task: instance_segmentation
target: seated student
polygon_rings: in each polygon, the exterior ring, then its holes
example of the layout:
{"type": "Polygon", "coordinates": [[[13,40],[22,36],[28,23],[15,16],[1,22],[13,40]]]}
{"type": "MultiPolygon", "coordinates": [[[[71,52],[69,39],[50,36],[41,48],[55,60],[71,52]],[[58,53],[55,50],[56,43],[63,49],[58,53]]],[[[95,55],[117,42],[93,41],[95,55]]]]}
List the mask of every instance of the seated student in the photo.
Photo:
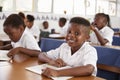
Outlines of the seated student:
{"type": "Polygon", "coordinates": [[[19,12],[18,14],[23,20],[25,24],[26,22],[26,18],[24,13],[23,12],[19,12]]]}
{"type": "Polygon", "coordinates": [[[35,38],[38,43],[39,39],[40,31],[39,28],[36,26],[34,26],[34,21],[35,19],[33,15],[27,15],[26,18],[26,28],[35,38]]]}
{"type": "Polygon", "coordinates": [[[74,17],[70,20],[69,25],[69,27],[67,32],[66,41],[68,43],[63,43],[61,46],[54,50],[51,50],[45,53],[46,52],[41,52],[39,55],[39,61],[48,63],[48,64],[59,67],[67,66],[71,66],[71,68],[60,70],[55,70],[48,68],[47,67],[44,71],[43,69],[43,75],[50,77],[51,76],[86,76],[93,75],[95,76],[97,71],[96,67],[97,57],[97,53],[95,48],[88,44],[90,43],[86,42],[86,41],[89,37],[90,27],[90,23],[86,19],[79,17],[74,17]]]}
{"type": "Polygon", "coordinates": [[[3,25],[4,26],[3,28],[5,33],[8,35],[12,42],[10,42],[12,43],[4,46],[1,46],[0,49],[3,50],[10,50],[8,54],[9,57],[14,56],[18,53],[22,54],[20,53],[30,56],[38,56],[38,54],[36,53],[40,52],[41,49],[39,47],[34,37],[25,30],[25,27],[24,22],[21,17],[17,14],[12,14],[8,16],[3,25]]]}
{"type": "Polygon", "coordinates": [[[110,21],[109,15],[107,15],[103,13],[99,13],[95,15],[95,18],[93,24],[91,25],[92,33],[90,35],[90,40],[93,44],[102,45],[112,45],[113,38],[114,32],[110,27],[109,25],[110,21]]]}
{"type": "Polygon", "coordinates": [[[67,21],[67,19],[63,17],[60,18],[58,23],[60,28],[60,32],[59,32],[61,36],[66,36],[67,32],[67,26],[69,25],[66,25],[67,21]]]}
{"type": "Polygon", "coordinates": [[[44,21],[43,24],[43,29],[41,30],[40,37],[45,37],[45,38],[49,37],[50,32],[49,31],[48,26],[49,28],[49,24],[48,21],[44,21]]]}

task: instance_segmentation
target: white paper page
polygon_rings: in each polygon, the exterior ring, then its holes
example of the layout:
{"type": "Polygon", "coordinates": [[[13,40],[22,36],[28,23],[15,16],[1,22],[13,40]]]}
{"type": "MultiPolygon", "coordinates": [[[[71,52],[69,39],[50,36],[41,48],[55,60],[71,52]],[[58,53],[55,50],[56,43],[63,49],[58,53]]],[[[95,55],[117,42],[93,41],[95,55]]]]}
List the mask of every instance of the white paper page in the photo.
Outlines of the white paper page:
{"type": "Polygon", "coordinates": [[[7,56],[7,53],[10,51],[6,50],[0,50],[0,60],[7,60],[7,61],[11,59],[7,56]]]}
{"type": "MultiPolygon", "coordinates": [[[[46,67],[51,68],[57,70],[63,69],[70,68],[70,66],[60,67],[62,68],[55,67],[47,64],[44,64],[35,66],[29,67],[26,68],[26,69],[35,73],[40,74],[42,73],[42,69],[45,69],[46,67]]],[[[51,77],[52,79],[57,80],[66,80],[70,78],[72,78],[72,76],[67,76],[63,77],[51,77]]]]}

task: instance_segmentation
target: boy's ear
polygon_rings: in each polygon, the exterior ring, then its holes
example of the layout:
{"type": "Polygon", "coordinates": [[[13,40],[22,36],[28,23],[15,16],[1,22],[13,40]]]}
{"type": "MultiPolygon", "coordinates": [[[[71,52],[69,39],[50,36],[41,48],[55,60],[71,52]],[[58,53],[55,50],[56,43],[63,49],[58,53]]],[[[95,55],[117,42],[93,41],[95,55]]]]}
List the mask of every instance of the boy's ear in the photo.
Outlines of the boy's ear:
{"type": "Polygon", "coordinates": [[[86,38],[86,40],[89,40],[90,39],[90,35],[87,35],[86,38]]]}

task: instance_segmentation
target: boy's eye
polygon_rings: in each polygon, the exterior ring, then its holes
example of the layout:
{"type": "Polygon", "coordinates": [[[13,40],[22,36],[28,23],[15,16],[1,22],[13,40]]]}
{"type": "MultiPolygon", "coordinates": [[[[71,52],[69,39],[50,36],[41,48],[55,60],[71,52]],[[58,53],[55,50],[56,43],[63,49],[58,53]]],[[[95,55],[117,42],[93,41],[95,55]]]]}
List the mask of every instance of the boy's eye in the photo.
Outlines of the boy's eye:
{"type": "Polygon", "coordinates": [[[77,32],[75,32],[75,35],[79,35],[79,33],[77,32]]]}

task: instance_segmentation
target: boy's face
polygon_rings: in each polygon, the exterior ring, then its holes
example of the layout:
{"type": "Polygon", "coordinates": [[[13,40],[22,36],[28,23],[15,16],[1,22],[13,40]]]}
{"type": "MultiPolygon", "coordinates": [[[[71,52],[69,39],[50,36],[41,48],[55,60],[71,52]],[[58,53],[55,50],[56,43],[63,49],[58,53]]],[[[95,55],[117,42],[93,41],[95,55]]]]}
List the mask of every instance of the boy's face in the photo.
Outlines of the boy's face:
{"type": "Polygon", "coordinates": [[[26,19],[26,25],[29,29],[30,28],[33,26],[34,22],[30,22],[30,21],[26,19]]]}
{"type": "Polygon", "coordinates": [[[13,42],[15,42],[19,41],[20,38],[22,34],[22,30],[23,31],[21,27],[19,28],[14,28],[10,26],[4,26],[4,31],[9,37],[13,42]]]}
{"type": "Polygon", "coordinates": [[[82,45],[87,39],[87,37],[90,36],[86,34],[84,29],[86,28],[84,26],[73,23],[71,23],[67,32],[66,40],[69,46],[74,49],[79,49],[82,45]]]}
{"type": "Polygon", "coordinates": [[[59,21],[59,26],[61,27],[65,26],[64,25],[62,21],[59,21]]]}
{"type": "Polygon", "coordinates": [[[49,24],[46,22],[44,25],[44,29],[48,29],[49,24]]]}

